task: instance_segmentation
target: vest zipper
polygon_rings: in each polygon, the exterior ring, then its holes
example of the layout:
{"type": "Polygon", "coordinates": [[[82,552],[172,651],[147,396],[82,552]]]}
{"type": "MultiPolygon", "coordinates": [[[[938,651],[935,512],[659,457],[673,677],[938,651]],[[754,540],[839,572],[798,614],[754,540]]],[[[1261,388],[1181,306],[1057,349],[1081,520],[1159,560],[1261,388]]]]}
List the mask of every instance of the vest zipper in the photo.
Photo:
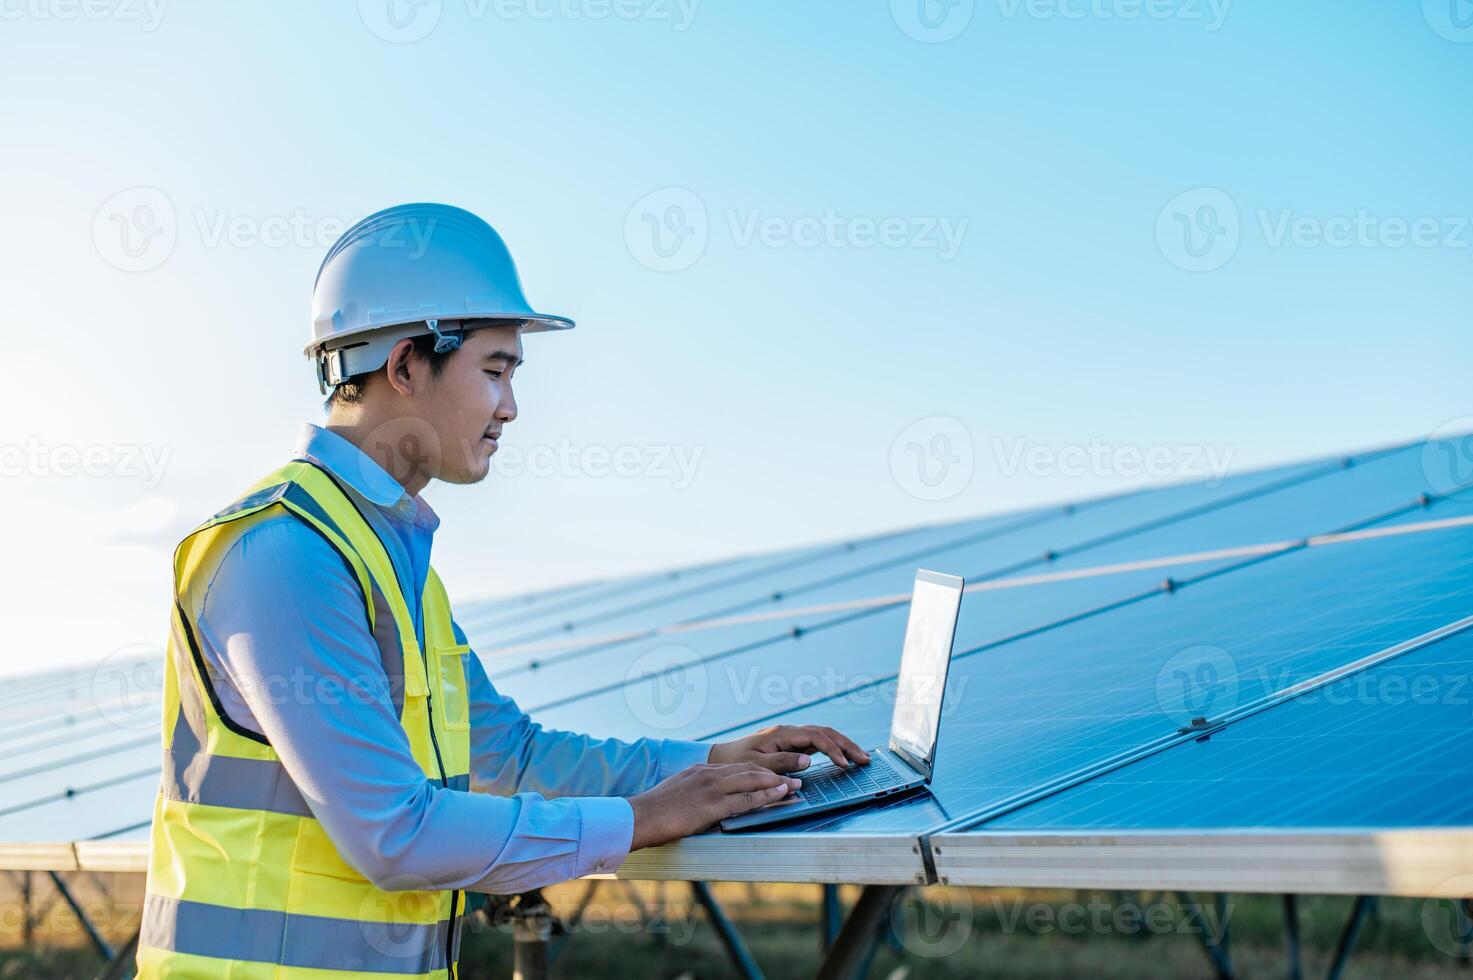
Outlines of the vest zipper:
{"type": "MultiPolygon", "coordinates": [[[[451,897],[449,925],[446,944],[447,970],[449,980],[456,980],[458,973],[454,959],[455,939],[458,918],[457,911],[460,899],[460,890],[454,890],[451,897]]],[[[426,699],[427,722],[431,743],[440,777],[442,788],[448,788],[448,782],[435,733],[435,727],[432,697],[427,691],[426,699]]],[[[429,666],[426,656],[426,667],[427,673],[429,666]]]]}

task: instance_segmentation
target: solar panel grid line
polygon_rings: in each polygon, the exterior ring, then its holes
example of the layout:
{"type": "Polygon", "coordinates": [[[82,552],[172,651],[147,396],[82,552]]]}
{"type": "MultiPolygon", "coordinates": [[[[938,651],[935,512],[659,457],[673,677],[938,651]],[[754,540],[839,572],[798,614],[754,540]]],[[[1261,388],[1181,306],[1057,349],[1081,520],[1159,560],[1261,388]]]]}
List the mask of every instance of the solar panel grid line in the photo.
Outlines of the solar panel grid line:
{"type": "MultiPolygon", "coordinates": [[[[603,642],[569,651],[562,654],[539,659],[536,668],[524,665],[489,672],[489,676],[496,679],[512,676],[530,669],[540,669],[601,652],[620,641],[603,642]]],[[[1035,525],[1032,521],[994,529],[984,536],[973,539],[970,535],[962,540],[953,540],[937,544],[921,553],[921,557],[940,551],[944,551],[974,543],[978,540],[986,540],[1035,525]]],[[[868,572],[905,563],[886,560],[865,567],[864,571],[868,572]]],[[[500,647],[491,649],[490,655],[495,656],[504,651],[500,647]]],[[[905,558],[907,562],[917,560],[913,553],[905,558]]],[[[788,589],[785,593],[790,595],[798,590],[788,589]]]]}
{"type": "Polygon", "coordinates": [[[1206,724],[1200,729],[1181,728],[1174,734],[1168,734],[1011,798],[1002,800],[929,829],[924,836],[970,830],[1003,815],[1175,746],[1208,737],[1225,727],[1319,689],[1351,675],[1425,647],[1445,638],[1473,628],[1473,615],[1446,624],[1351,663],[1340,666],[1240,706],[1220,716],[1206,719],[1206,724]]]}
{"type": "MultiPolygon", "coordinates": [[[[1434,506],[1439,498],[1423,494],[1413,502],[1340,527],[1331,531],[1290,542],[1281,550],[1250,556],[1239,562],[1230,562],[1192,576],[1171,580],[1172,588],[1178,588],[1193,585],[1296,551],[1338,543],[1349,543],[1381,539],[1403,533],[1414,533],[1405,529],[1416,525],[1384,529],[1378,534],[1369,533],[1377,523],[1434,506]]],[[[1439,523],[1437,530],[1449,530],[1469,526],[1473,520],[1462,518],[1439,523]]]]}
{"type": "Polygon", "coordinates": [[[42,798],[29,800],[19,804],[4,807],[0,807],[0,818],[40,805],[65,799],[70,799],[83,794],[114,786],[118,784],[148,777],[159,778],[160,771],[157,764],[149,767],[77,787],[68,787],[62,791],[42,798]]]}
{"type": "MultiPolygon", "coordinates": [[[[1376,529],[1320,534],[1304,538],[1169,555],[1153,558],[1025,576],[1015,576],[969,583],[964,590],[965,594],[1013,589],[1156,568],[1162,569],[1239,558],[1269,556],[1303,547],[1317,547],[1417,533],[1453,529],[1473,525],[1473,517],[1465,516],[1376,529]]],[[[497,649],[500,654],[567,651],[597,644],[615,644],[661,636],[831,612],[843,612],[864,608],[902,605],[910,600],[910,592],[903,592],[797,608],[667,625],[615,635],[558,641],[497,649]]],[[[1413,508],[1397,509],[1396,514],[1410,512],[1413,508]]],[[[553,661],[543,660],[538,667],[549,666],[553,661]]]]}
{"type": "MultiPolygon", "coordinates": [[[[1159,587],[1123,598],[1120,603],[1113,603],[1072,615],[1008,637],[1004,640],[957,654],[957,659],[1076,621],[1080,618],[1101,614],[1124,604],[1166,592],[1307,547],[1307,539],[1298,539],[1282,550],[1249,558],[1180,582],[1168,579],[1159,587]]],[[[1138,526],[1091,539],[1069,550],[1078,553],[1150,528],[1166,526],[1226,506],[1222,501],[1214,501],[1145,522],[1138,526]]],[[[739,647],[697,657],[682,666],[709,665],[790,638],[791,632],[786,631],[739,647]]],[[[1326,533],[1347,532],[1427,505],[1425,493],[1410,504],[1399,506],[1349,523],[1326,533]]],[[[637,676],[618,683],[600,686],[537,705],[531,710],[545,710],[603,694],[643,679],[637,676]]],[[[965,577],[968,582],[990,581],[1041,562],[1053,561],[1064,550],[1051,550],[1041,558],[1024,559],[1003,568],[965,577]]],[[[882,611],[886,605],[865,609],[806,627],[805,633],[819,632],[882,611]]],[[[1236,503],[1297,485],[1308,478],[1300,476],[1227,498],[1236,503]]],[[[800,706],[808,707],[895,679],[897,675],[891,674],[846,691],[833,693],[800,706]]],[[[745,725],[757,724],[801,705],[788,705],[784,709],[741,723],[745,725]]],[[[1342,472],[1344,465],[1315,471],[1321,476],[1342,472]]],[[[735,730],[739,724],[702,737],[708,738],[735,730]]],[[[549,658],[539,663],[566,662],[567,658],[549,658]]],[[[505,672],[492,677],[507,676],[505,672]]]]}
{"type": "MultiPolygon", "coordinates": [[[[541,616],[588,604],[601,602],[657,585],[666,584],[694,574],[727,565],[739,564],[751,557],[742,557],[713,562],[687,569],[669,569],[625,579],[619,579],[604,583],[603,591],[591,596],[584,594],[567,596],[561,604],[552,606],[541,605],[534,609],[521,609],[514,612],[541,616]]],[[[514,615],[500,620],[468,617],[467,621],[489,628],[502,628],[514,625],[527,617],[514,615]]],[[[781,552],[786,559],[793,560],[787,552],[781,552]]],[[[844,546],[834,546],[834,550],[842,551],[844,546]]]]}
{"type": "MultiPolygon", "coordinates": [[[[11,745],[4,749],[8,757],[53,746],[72,743],[76,740],[98,734],[103,734],[116,727],[113,722],[104,720],[95,724],[88,725],[65,721],[59,723],[64,733],[32,742],[24,742],[18,745],[11,745]]],[[[32,726],[27,730],[12,732],[0,732],[0,742],[10,742],[39,733],[50,735],[58,730],[58,723],[50,723],[32,726]]]]}
{"type": "MultiPolygon", "coordinates": [[[[1127,537],[1133,533],[1165,526],[1300,484],[1308,480],[1344,471],[1345,464],[1316,468],[1308,475],[1301,474],[1242,492],[1222,500],[1196,506],[1116,532],[1091,539],[1069,549],[1050,549],[1040,555],[965,577],[971,582],[1001,578],[1037,565],[1053,562],[1064,553],[1077,553],[1127,537]]],[[[499,679],[529,670],[567,662],[577,657],[571,654],[539,659],[536,668],[525,667],[489,672],[492,679],[499,679]]],[[[878,611],[881,606],[808,627],[806,633],[831,627],[878,611]]],[[[606,687],[596,691],[580,693],[558,701],[559,705],[607,691],[606,687]]],[[[993,537],[1034,525],[1030,522],[999,528],[993,537]]],[[[585,656],[604,650],[604,645],[575,651],[576,656],[585,656]]],[[[790,635],[785,631],[768,638],[766,642],[779,642],[790,635]]],[[[926,553],[946,550],[958,546],[954,543],[930,548],[926,553]]],[[[722,651],[710,656],[717,658],[729,656],[733,651],[722,651]]],[[[742,653],[757,648],[761,643],[741,647],[742,653]]],[[[696,663],[706,662],[704,658],[697,658],[696,663]]]]}
{"type": "MultiPolygon", "coordinates": [[[[1436,603],[1442,601],[1439,599],[1429,599],[1417,605],[1409,606],[1400,605],[1393,607],[1387,607],[1392,610],[1393,614],[1388,622],[1395,623],[1401,619],[1405,619],[1410,622],[1417,622],[1422,618],[1422,614],[1418,614],[1418,609],[1425,608],[1430,608],[1436,603]]],[[[1332,624],[1338,622],[1338,617],[1334,612],[1335,607],[1332,603],[1330,606],[1316,607],[1320,611],[1316,614],[1322,619],[1327,620],[1332,624]]],[[[1318,633],[1317,639],[1322,639],[1327,643],[1331,644],[1329,649],[1331,653],[1334,648],[1334,634],[1330,633],[1326,634],[1322,628],[1318,633]]],[[[766,721],[779,720],[784,714],[788,714],[790,719],[793,717],[789,709],[765,715],[762,720],[766,721]]],[[[1294,617],[1291,617],[1283,622],[1289,624],[1287,628],[1278,632],[1289,634],[1296,634],[1303,631],[1297,628],[1294,624],[1294,617]]],[[[1439,593],[1439,595],[1461,598],[1465,594],[1461,591],[1456,589],[1450,592],[1439,593]]],[[[1451,554],[1459,554],[1464,546],[1460,545],[1454,545],[1451,549],[1451,554]]],[[[860,820],[861,827],[867,826],[873,827],[878,825],[874,822],[867,824],[860,820]]],[[[1287,650],[1292,648],[1287,644],[1278,644],[1287,650]]],[[[1260,631],[1260,636],[1267,636],[1272,634],[1260,631]]],[[[1444,625],[1442,621],[1434,624],[1430,623],[1427,625],[1444,625]]],[[[1323,659],[1326,651],[1321,650],[1321,658],[1323,659]]],[[[1339,591],[1337,587],[1332,586],[1332,591],[1339,591]]],[[[809,828],[821,831],[822,827],[809,828]]],[[[1459,536],[1456,540],[1461,541],[1466,540],[1459,536]]],[[[1362,606],[1364,609],[1365,604],[1362,600],[1362,606]]],[[[1363,564],[1365,559],[1359,559],[1363,564]]],[[[824,698],[820,700],[831,700],[828,698],[824,698]]],[[[739,725],[733,727],[745,727],[739,725]]],[[[1369,595],[1375,596],[1374,592],[1369,595]]],[[[1294,642],[1298,642],[1296,637],[1294,642]]],[[[877,808],[882,810],[886,808],[877,808]]],[[[1408,540],[1404,538],[1400,540],[1408,540]]],[[[1281,574],[1280,578],[1284,578],[1281,574]]],[[[843,697],[840,693],[839,697],[843,697]]]]}
{"type": "MultiPolygon", "coordinates": [[[[1061,509],[1027,516],[999,527],[991,527],[910,552],[902,556],[872,563],[853,570],[853,574],[863,574],[882,568],[893,567],[917,560],[937,551],[942,551],[998,536],[1064,516],[1066,511],[1061,509]]],[[[615,617],[643,611],[673,601],[675,597],[661,597],[658,601],[652,600],[582,618],[573,622],[581,628],[615,617]]],[[[719,615],[748,608],[755,604],[772,601],[772,594],[745,602],[724,610],[718,609],[708,615],[719,615]]],[[[708,583],[704,586],[681,597],[687,598],[727,586],[728,583],[708,583]]],[[[513,638],[507,642],[513,644],[554,635],[558,630],[513,638]]],[[[813,586],[811,582],[782,590],[781,595],[792,595],[813,586]]],[[[738,584],[749,579],[744,578],[728,584],[738,584]]],[[[813,580],[821,584],[826,583],[826,579],[813,580]]],[[[493,648],[490,652],[494,656],[498,648],[493,648]]],[[[945,528],[933,528],[928,530],[942,530],[945,528]]],[[[967,526],[978,523],[972,520],[967,526]]]]}
{"type": "MultiPolygon", "coordinates": [[[[609,594],[592,599],[586,596],[573,598],[557,611],[605,601],[618,595],[684,578],[690,578],[692,573],[770,559],[774,564],[732,577],[731,581],[738,582],[751,577],[770,574],[774,571],[855,552],[904,537],[942,530],[946,528],[1000,520],[999,515],[986,515],[958,522],[954,525],[923,524],[905,528],[890,530],[859,538],[847,538],[840,541],[742,556],[696,566],[666,570],[655,574],[611,582],[609,594]]],[[[510,624],[484,623],[472,613],[463,620],[486,629],[510,624]]],[[[702,590],[720,587],[722,583],[707,583],[689,590],[689,594],[698,594],[702,590]]],[[[659,597],[660,603],[675,601],[687,592],[659,597]]],[[[559,625],[553,632],[566,632],[568,623],[559,625]]]]}
{"type": "MultiPolygon", "coordinates": [[[[1290,477],[1280,477],[1276,482],[1260,484],[1256,487],[1184,512],[1178,511],[1179,517],[1207,513],[1230,506],[1249,497],[1304,483],[1317,475],[1322,476],[1354,468],[1342,463],[1336,465],[1298,466],[1290,477]]],[[[1007,574],[1029,566],[1029,562],[1025,561],[1013,566],[991,569],[994,574],[1007,574]]],[[[1134,534],[1141,528],[1161,527],[1163,522],[1146,522],[1126,529],[1134,534]]],[[[508,647],[490,648],[482,642],[477,649],[497,653],[506,652],[508,647]]],[[[1092,539],[1084,544],[1093,545],[1105,541],[1116,540],[1116,535],[1092,539]]],[[[621,634],[608,640],[611,645],[627,640],[629,634],[621,634]]],[[[1374,459],[1392,458],[1397,451],[1393,450],[1377,454],[1374,459]]],[[[550,666],[554,663],[547,658],[537,660],[537,668],[550,666]]],[[[1051,560],[1059,558],[1058,551],[1044,551],[1045,558],[1051,560]]],[[[507,676],[507,671],[492,671],[492,677],[507,676]]],[[[559,662],[572,658],[571,650],[569,655],[554,658],[559,662]]],[[[514,671],[530,668],[530,664],[508,669],[514,671]]],[[[1146,496],[1143,494],[1128,494],[1121,497],[1146,496]]],[[[596,645],[600,651],[606,648],[601,642],[596,645]]],[[[1370,461],[1373,457],[1361,457],[1362,462],[1370,461]]],[[[641,631],[632,631],[637,636],[641,631]]]]}
{"type": "Polygon", "coordinates": [[[1025,529],[1042,525],[1077,512],[1077,508],[1067,507],[1022,519],[1007,525],[955,539],[944,544],[921,549],[868,566],[864,566],[795,587],[790,587],[774,595],[735,604],[712,612],[711,616],[732,615],[761,604],[844,582],[882,568],[901,566],[924,560],[936,552],[956,549],[1025,529]]]}
{"type": "Polygon", "coordinates": [[[14,770],[0,772],[0,784],[49,771],[77,760],[90,759],[116,754],[138,748],[157,745],[159,741],[157,734],[129,741],[116,743],[103,747],[95,747],[84,753],[14,770]]]}
{"type": "MultiPolygon", "coordinates": [[[[1150,589],[1013,634],[952,654],[952,663],[957,661],[1082,621],[1086,619],[1105,614],[1164,593],[1167,587],[1163,584],[1150,589]]],[[[787,714],[797,708],[805,709],[836,700],[898,680],[898,671],[859,683],[840,691],[798,704],[786,705],[764,716],[734,724],[699,736],[703,741],[733,733],[787,714]]]]}
{"type": "MultiPolygon", "coordinates": [[[[62,682],[59,687],[64,690],[75,690],[77,686],[62,682]]],[[[124,827],[110,832],[111,833],[122,833],[127,832],[128,828],[124,827]]],[[[789,610],[784,613],[779,613],[779,618],[782,614],[791,616],[795,614],[793,610],[789,610]]],[[[1158,594],[1154,589],[1144,595],[1153,595],[1158,594]]],[[[135,830],[138,825],[131,825],[135,830]]],[[[1404,508],[1399,508],[1398,512],[1404,510],[1404,508]]],[[[750,644],[749,646],[743,649],[750,649],[750,644]]],[[[1367,520],[1374,520],[1374,518],[1367,520]]]]}

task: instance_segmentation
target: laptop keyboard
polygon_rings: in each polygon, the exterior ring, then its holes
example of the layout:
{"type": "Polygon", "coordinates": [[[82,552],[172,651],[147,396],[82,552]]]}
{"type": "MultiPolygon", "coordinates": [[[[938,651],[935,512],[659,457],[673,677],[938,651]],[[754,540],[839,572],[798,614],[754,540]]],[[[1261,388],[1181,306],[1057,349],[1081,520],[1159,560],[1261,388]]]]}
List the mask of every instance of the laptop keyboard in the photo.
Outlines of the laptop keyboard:
{"type": "Polygon", "coordinates": [[[847,769],[842,769],[830,763],[796,774],[802,781],[801,796],[814,803],[831,801],[864,795],[905,782],[904,777],[892,767],[882,755],[872,754],[870,763],[864,766],[852,765],[847,769]]]}

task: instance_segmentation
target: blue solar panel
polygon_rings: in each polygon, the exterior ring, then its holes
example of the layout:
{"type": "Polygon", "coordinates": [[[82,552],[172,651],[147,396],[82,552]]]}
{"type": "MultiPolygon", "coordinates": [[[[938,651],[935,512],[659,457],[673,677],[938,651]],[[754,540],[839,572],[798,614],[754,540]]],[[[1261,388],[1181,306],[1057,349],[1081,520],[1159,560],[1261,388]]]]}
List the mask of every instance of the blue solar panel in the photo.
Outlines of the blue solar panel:
{"type": "MultiPolygon", "coordinates": [[[[1170,733],[1197,713],[1215,714],[1465,616],[1473,589],[1473,527],[1302,550],[1228,572],[1186,587],[955,660],[934,785],[937,803],[953,816],[971,812],[1170,733]],[[1197,686],[1203,664],[1215,668],[1216,676],[1197,686]]],[[[875,743],[884,737],[889,706],[866,690],[861,704],[853,695],[776,715],[778,722],[822,721],[875,743]]],[[[822,823],[828,829],[923,832],[911,805],[857,813],[822,823]]],[[[740,727],[742,709],[714,703],[701,720],[740,727]]]]}
{"type": "Polygon", "coordinates": [[[1329,828],[1473,825],[1473,754],[1467,750],[1469,724],[1473,714],[1473,631],[1465,631],[1239,721],[1205,739],[1188,742],[986,823],[986,830],[1308,827],[1329,828]]]}
{"type": "MultiPolygon", "coordinates": [[[[1459,487],[1461,456],[1418,445],[1359,455],[1350,466],[1324,461],[1102,499],[769,554],[459,606],[459,619],[498,685],[545,725],[616,736],[711,737],[784,720],[831,724],[872,745],[886,738],[906,607],[814,609],[818,606],[908,593],[915,566],[926,565],[992,584],[964,600],[934,795],[808,822],[809,830],[919,833],[1169,731],[1196,711],[1215,712],[1458,618],[1473,578],[1473,528],[1456,528],[1318,547],[1256,560],[1220,554],[1185,562],[1183,555],[1297,539],[1333,530],[1473,518],[1473,492],[1449,501],[1436,496],[1459,487]],[[772,617],[687,630],[670,628],[721,616],[772,617]],[[1186,585],[1170,595],[1159,587],[1168,575],[1186,585]],[[1164,561],[1095,575],[1103,566],[1164,561]]],[[[0,696],[0,840],[62,840],[142,833],[157,785],[157,705],[113,704],[90,668],[14,679],[0,696]],[[58,741],[56,721],[70,725],[58,741]]],[[[1305,706],[1292,704],[1233,725],[1204,746],[1222,745],[1305,706]]],[[[1142,767],[1193,756],[1196,742],[1119,771],[1118,780],[1142,767]]],[[[1409,795],[1403,810],[1416,814],[1427,800],[1409,795]]],[[[1081,799],[1081,788],[1050,800],[1081,799]]],[[[1165,790],[1155,805],[1170,814],[1165,790]]]]}
{"type": "MultiPolygon", "coordinates": [[[[739,586],[694,591],[679,602],[649,605],[601,624],[603,629],[637,630],[719,615],[774,614],[858,598],[908,593],[914,569],[919,563],[967,575],[971,580],[1063,571],[1231,546],[1272,542],[1333,529],[1411,505],[1423,488],[1415,474],[1406,472],[1417,454],[1404,450],[1371,456],[1351,470],[1341,471],[1336,465],[1299,468],[1270,480],[1254,479],[1224,495],[1196,485],[1111,499],[1064,512],[928,534],[924,540],[908,538],[877,554],[851,556],[845,571],[834,573],[826,563],[742,582],[739,586]],[[740,592],[750,596],[743,602],[731,601],[740,592]]],[[[623,654],[616,641],[598,642],[571,652],[497,652],[502,640],[496,632],[466,627],[471,641],[487,662],[492,677],[516,696],[542,697],[550,687],[565,696],[585,687],[583,665],[595,656],[618,661],[623,654]],[[540,664],[537,680],[519,676],[533,660],[540,664]],[[574,661],[566,675],[549,666],[574,661]]],[[[727,646],[702,646],[703,640],[677,639],[704,654],[780,637],[794,627],[807,628],[825,618],[796,615],[761,628],[736,629],[727,646]]],[[[1080,607],[1062,606],[1055,619],[1076,613],[1080,607]]],[[[593,670],[601,678],[592,688],[608,683],[608,671],[593,670]]]]}
{"type": "MultiPolygon", "coordinates": [[[[905,611],[891,610],[815,613],[604,644],[570,652],[487,658],[493,679],[529,709],[552,707],[577,698],[586,717],[611,719],[614,725],[642,720],[628,715],[629,695],[605,689],[640,677],[674,658],[703,667],[697,683],[720,686],[733,669],[726,662],[738,657],[742,671],[811,672],[811,664],[831,664],[852,675],[881,676],[892,672],[905,611]],[[795,627],[805,633],[798,643],[790,638],[795,627]],[[534,658],[540,665],[534,672],[525,665],[534,658]]],[[[1142,536],[1153,540],[1153,549],[1141,549],[1132,536],[1093,546],[1072,527],[1073,517],[993,535],[961,548],[941,548],[927,556],[927,562],[945,570],[967,573],[971,581],[1038,573],[1063,574],[1110,563],[1171,556],[1170,544],[1191,553],[1232,544],[1275,542],[1342,527],[1414,502],[1421,486],[1409,493],[1406,463],[1416,455],[1404,451],[1383,455],[1351,469],[1306,482],[1291,481],[1273,493],[1260,493],[1224,509],[1161,510],[1157,501],[1142,536]],[[1336,492],[1327,494],[1324,479],[1334,480],[1336,492]],[[1060,556],[1048,561],[1041,557],[1051,549],[1060,556]],[[1031,557],[1034,565],[1016,568],[1031,557]]],[[[1186,576],[1225,566],[1241,559],[1222,557],[1179,566],[1118,572],[1105,577],[969,595],[959,628],[958,649],[997,641],[1151,591],[1169,575],[1186,576]]],[[[909,563],[851,579],[842,598],[907,594],[915,565],[909,563]]],[[[1139,519],[1138,498],[1130,499],[1131,517],[1139,519]]],[[[739,689],[750,682],[736,676],[727,686],[739,689]]],[[[718,702],[729,698],[713,689],[705,696],[718,702]]],[[[1087,530],[1102,531],[1097,514],[1087,530]]],[[[839,595],[819,596],[833,602],[839,595]]]]}

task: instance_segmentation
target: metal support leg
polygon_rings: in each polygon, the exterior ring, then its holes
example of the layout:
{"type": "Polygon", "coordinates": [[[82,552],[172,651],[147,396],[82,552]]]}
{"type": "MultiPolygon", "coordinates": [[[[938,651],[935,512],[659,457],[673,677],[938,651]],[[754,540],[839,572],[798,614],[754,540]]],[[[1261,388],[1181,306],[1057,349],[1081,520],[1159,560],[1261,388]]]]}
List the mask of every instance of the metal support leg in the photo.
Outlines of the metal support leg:
{"type": "Polygon", "coordinates": [[[1334,957],[1327,975],[1328,980],[1339,980],[1348,961],[1363,923],[1376,904],[1376,896],[1361,896],[1356,899],[1337,946],[1334,957]]]}
{"type": "Polygon", "coordinates": [[[1283,899],[1285,922],[1285,931],[1288,960],[1288,980],[1302,980],[1301,951],[1297,897],[1293,894],[1284,894],[1283,899]]]}
{"type": "Polygon", "coordinates": [[[134,971],[140,932],[135,932],[132,937],[103,968],[93,980],[127,980],[134,976],[134,971]]]}
{"type": "Polygon", "coordinates": [[[1201,904],[1185,893],[1178,893],[1178,901],[1189,910],[1189,914],[1195,914],[1202,928],[1201,941],[1217,980],[1233,980],[1234,975],[1232,964],[1227,951],[1227,931],[1224,924],[1226,905],[1225,896],[1218,894],[1214,896],[1214,905],[1218,918],[1218,933],[1210,936],[1206,930],[1206,924],[1201,915],[1201,904]]]}
{"type": "Polygon", "coordinates": [[[522,894],[512,912],[513,920],[514,953],[513,980],[547,980],[549,944],[553,921],[550,907],[539,891],[522,894]]]}
{"type": "Polygon", "coordinates": [[[602,883],[602,879],[589,879],[582,896],[571,915],[563,924],[556,938],[552,941],[548,951],[548,960],[549,966],[554,963],[574,931],[577,929],[588,907],[602,883]]]}
{"type": "Polygon", "coordinates": [[[746,980],[762,980],[763,975],[734,925],[726,916],[705,881],[691,881],[691,886],[695,897],[710,918],[737,972],[746,980]]]}
{"type": "Polygon", "coordinates": [[[114,957],[114,952],[94,926],[81,906],[57,872],[49,871],[50,876],[57,891],[71,908],[94,946],[104,959],[110,962],[114,957]]]}
{"type": "Polygon", "coordinates": [[[822,884],[821,921],[821,952],[826,953],[831,949],[842,925],[842,910],[838,886],[834,884],[822,884]]]}
{"type": "Polygon", "coordinates": [[[21,872],[23,911],[23,943],[28,946],[34,942],[34,928],[35,924],[34,911],[32,906],[33,886],[33,873],[29,870],[21,872]]]}
{"type": "Polygon", "coordinates": [[[836,938],[817,975],[818,980],[858,980],[867,968],[882,930],[888,923],[893,902],[907,886],[889,885],[870,885],[865,887],[836,938]]]}

